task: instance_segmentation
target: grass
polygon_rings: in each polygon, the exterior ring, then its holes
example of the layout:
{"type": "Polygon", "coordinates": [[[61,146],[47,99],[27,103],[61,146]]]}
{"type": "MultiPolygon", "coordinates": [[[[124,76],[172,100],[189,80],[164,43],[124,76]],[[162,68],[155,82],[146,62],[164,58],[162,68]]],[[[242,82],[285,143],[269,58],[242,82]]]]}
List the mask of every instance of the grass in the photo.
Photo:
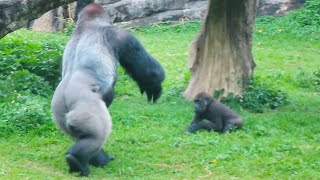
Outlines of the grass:
{"type": "MultiPolygon", "coordinates": [[[[320,64],[320,40],[310,40],[307,36],[299,37],[286,33],[266,34],[255,31],[253,46],[253,51],[256,64],[254,75],[262,79],[264,83],[274,86],[287,92],[291,103],[276,110],[263,113],[253,113],[243,110],[239,112],[245,121],[243,130],[228,134],[221,135],[213,132],[201,132],[193,134],[184,134],[183,131],[191,121],[193,115],[191,102],[186,101],[181,95],[188,82],[187,54],[189,44],[198,31],[199,23],[194,22],[176,26],[163,25],[139,29],[134,32],[152,55],[162,64],[166,71],[166,79],[164,83],[164,94],[156,104],[147,103],[145,96],[141,96],[137,87],[133,81],[120,70],[120,76],[116,88],[116,97],[110,109],[113,121],[113,132],[104,147],[108,152],[117,158],[104,168],[90,167],[91,173],[88,179],[263,179],[318,179],[320,175],[320,100],[319,91],[311,86],[305,87],[299,86],[305,75],[311,76],[312,72],[319,70],[320,64]]],[[[47,127],[41,127],[24,135],[16,135],[4,137],[0,137],[0,179],[77,179],[77,175],[69,174],[64,158],[64,154],[72,142],[68,137],[57,130],[51,121],[47,127]]],[[[29,38],[42,39],[45,35],[33,32],[23,31],[25,40],[29,38]]],[[[54,34],[65,43],[68,38],[60,34],[54,34]]],[[[16,33],[8,35],[14,37],[16,33]]]]}

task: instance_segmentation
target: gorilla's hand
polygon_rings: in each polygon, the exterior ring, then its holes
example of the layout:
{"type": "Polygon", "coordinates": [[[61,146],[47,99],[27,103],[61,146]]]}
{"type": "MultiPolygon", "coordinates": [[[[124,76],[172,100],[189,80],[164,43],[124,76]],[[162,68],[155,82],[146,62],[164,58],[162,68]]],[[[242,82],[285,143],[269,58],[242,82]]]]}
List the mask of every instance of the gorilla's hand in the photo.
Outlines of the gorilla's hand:
{"type": "Polygon", "coordinates": [[[165,72],[163,68],[159,62],[155,58],[150,55],[139,41],[139,40],[130,33],[121,29],[115,28],[114,31],[115,32],[113,45],[114,43],[115,54],[120,64],[139,86],[142,95],[145,91],[149,102],[150,101],[156,102],[160,98],[162,91],[162,87],[161,85],[165,78],[165,72]]]}
{"type": "Polygon", "coordinates": [[[185,130],[184,132],[188,133],[192,133],[199,130],[200,129],[198,124],[196,123],[191,123],[185,130]]]}
{"type": "Polygon", "coordinates": [[[142,95],[145,91],[146,92],[148,101],[150,102],[152,99],[154,104],[160,97],[162,93],[162,89],[161,84],[158,85],[149,86],[147,85],[139,85],[140,91],[142,95]]]}

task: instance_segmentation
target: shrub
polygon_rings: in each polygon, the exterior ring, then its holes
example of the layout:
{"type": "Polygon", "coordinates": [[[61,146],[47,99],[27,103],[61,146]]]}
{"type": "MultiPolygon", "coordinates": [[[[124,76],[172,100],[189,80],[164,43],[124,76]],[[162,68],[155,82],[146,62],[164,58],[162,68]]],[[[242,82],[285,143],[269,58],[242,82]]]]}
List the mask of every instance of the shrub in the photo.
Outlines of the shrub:
{"type": "Polygon", "coordinates": [[[65,35],[70,36],[72,33],[75,27],[75,25],[76,23],[72,21],[68,21],[67,25],[66,26],[62,31],[65,35]]]}
{"type": "Polygon", "coordinates": [[[318,71],[313,72],[313,75],[312,82],[315,87],[319,92],[320,90],[320,70],[316,70],[318,71]]]}
{"type": "Polygon", "coordinates": [[[287,94],[279,90],[277,90],[273,88],[262,84],[257,80],[250,82],[243,92],[240,96],[236,96],[232,93],[229,93],[226,97],[222,97],[220,96],[224,93],[223,89],[215,91],[214,93],[214,97],[218,99],[223,103],[227,104],[233,108],[237,108],[242,107],[240,108],[246,109],[253,112],[257,112],[261,113],[267,110],[271,110],[275,109],[280,106],[289,103],[288,99],[287,94]]]}
{"type": "Polygon", "coordinates": [[[48,98],[52,94],[52,90],[50,86],[43,78],[29,72],[30,71],[24,70],[20,70],[22,71],[17,71],[7,76],[0,75],[0,95],[1,99],[0,102],[12,101],[14,99],[22,94],[32,94],[37,95],[48,98]]]}
{"type": "Polygon", "coordinates": [[[6,136],[12,134],[24,134],[41,126],[50,122],[51,122],[50,104],[47,99],[45,99],[39,96],[27,95],[23,95],[16,97],[16,99],[10,102],[2,103],[0,105],[0,112],[1,116],[0,123],[0,136],[6,136]]]}
{"type": "Polygon", "coordinates": [[[299,68],[297,72],[293,77],[293,81],[296,86],[298,87],[311,89],[320,90],[320,70],[315,71],[313,72],[309,72],[303,69],[299,68]]]}
{"type": "Polygon", "coordinates": [[[33,35],[29,34],[34,32],[24,31],[20,31],[11,34],[1,40],[0,47],[0,70],[1,74],[5,75],[9,75],[16,71],[21,70],[27,70],[35,74],[44,78],[54,88],[57,84],[61,75],[60,64],[61,64],[62,54],[64,46],[64,42],[51,34],[46,34],[45,36],[33,35]],[[29,40],[27,36],[36,36],[36,37],[29,38],[34,40],[29,40]],[[22,35],[18,34],[21,33],[22,35]]]}

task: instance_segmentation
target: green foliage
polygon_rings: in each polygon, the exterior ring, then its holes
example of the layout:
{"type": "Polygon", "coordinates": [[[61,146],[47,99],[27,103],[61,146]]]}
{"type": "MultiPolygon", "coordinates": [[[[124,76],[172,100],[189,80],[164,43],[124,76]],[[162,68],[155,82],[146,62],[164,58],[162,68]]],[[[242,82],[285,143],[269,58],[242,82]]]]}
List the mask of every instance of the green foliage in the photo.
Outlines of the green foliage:
{"type": "Polygon", "coordinates": [[[51,121],[51,117],[50,108],[48,101],[50,99],[52,92],[52,87],[42,78],[26,70],[18,70],[7,76],[0,75],[0,116],[1,114],[0,123],[0,137],[2,137],[14,134],[25,134],[28,132],[32,131],[41,126],[46,124],[51,121]]]}
{"type": "Polygon", "coordinates": [[[257,35],[263,34],[274,35],[284,33],[290,33],[300,37],[307,35],[311,37],[311,39],[320,39],[320,0],[307,0],[303,8],[292,12],[282,17],[273,17],[267,16],[258,18],[256,21],[256,27],[257,35]]]}
{"type": "Polygon", "coordinates": [[[13,134],[24,134],[30,131],[40,127],[40,126],[51,122],[50,104],[47,99],[45,99],[39,96],[25,95],[21,95],[16,97],[13,101],[0,104],[0,112],[1,116],[0,125],[0,137],[7,136],[13,134]]]}
{"type": "Polygon", "coordinates": [[[320,92],[320,70],[313,72],[313,76],[314,74],[313,79],[313,84],[320,92]]]}
{"type": "MultiPolygon", "coordinates": [[[[50,102],[52,91],[58,82],[60,76],[60,67],[62,51],[65,43],[66,37],[61,37],[55,34],[41,34],[25,30],[20,30],[6,36],[5,38],[1,39],[0,48],[0,130],[1,128],[0,137],[7,136],[13,134],[25,134],[28,132],[34,131],[38,128],[43,129],[47,129],[45,124],[51,123],[50,102]]],[[[36,134],[41,134],[40,132],[36,134]]]]}
{"type": "Polygon", "coordinates": [[[0,75],[0,90],[1,94],[0,95],[1,99],[0,102],[9,100],[10,102],[12,99],[12,97],[19,93],[23,94],[24,93],[28,93],[48,98],[52,93],[52,89],[48,83],[43,78],[29,72],[30,71],[24,70],[20,70],[14,72],[8,76],[6,76],[0,75]]]}
{"type": "MultiPolygon", "coordinates": [[[[284,31],[275,35],[261,33],[254,38],[253,46],[256,65],[254,76],[258,81],[253,82],[252,87],[247,96],[251,98],[249,102],[253,102],[254,97],[259,97],[258,108],[265,99],[271,100],[270,105],[280,101],[278,89],[285,90],[291,103],[271,111],[266,111],[272,107],[263,104],[263,113],[254,113],[239,106],[239,112],[244,120],[243,129],[232,133],[223,135],[212,132],[201,132],[187,135],[183,131],[191,121],[193,115],[192,102],[186,101],[181,95],[189,81],[190,73],[186,65],[188,57],[188,46],[196,34],[200,25],[199,23],[186,23],[178,25],[157,25],[134,31],[145,47],[166,69],[166,78],[164,82],[163,95],[156,104],[147,103],[145,95],[141,96],[137,86],[120,67],[116,89],[116,96],[109,110],[113,123],[112,132],[103,148],[116,157],[106,168],[95,168],[90,165],[90,178],[95,179],[107,178],[113,179],[267,179],[271,177],[277,179],[313,179],[320,176],[320,163],[319,149],[320,127],[319,107],[320,99],[319,92],[310,86],[300,87],[299,79],[304,77],[303,72],[310,75],[311,82],[319,85],[319,57],[320,41],[309,41],[311,35],[307,34],[303,38],[284,31]]],[[[47,78],[31,75],[33,71],[26,71],[23,63],[17,64],[12,56],[5,64],[8,68],[15,67],[10,70],[3,68],[0,72],[1,76],[0,89],[0,179],[75,179],[75,174],[69,174],[63,155],[72,144],[70,138],[59,131],[51,121],[50,102],[51,97],[36,94],[48,94],[46,88],[41,86],[43,79],[47,82],[47,78]],[[23,81],[31,81],[27,83],[31,90],[24,86],[23,81]]],[[[0,40],[0,47],[7,43],[10,47],[0,49],[1,60],[16,54],[5,53],[5,51],[15,52],[14,48],[21,49],[20,45],[26,42],[39,45],[56,40],[58,44],[65,44],[68,38],[60,34],[43,34],[21,30],[0,40]]],[[[32,47],[28,52],[21,51],[18,58],[35,53],[32,47]]],[[[47,68],[50,71],[60,70],[47,68]]]]}
{"type": "Polygon", "coordinates": [[[215,91],[213,96],[218,99],[223,103],[230,105],[231,107],[238,108],[240,107],[244,109],[248,110],[252,112],[256,112],[260,113],[264,112],[268,110],[273,110],[282,105],[284,105],[288,103],[288,95],[280,90],[276,90],[276,89],[262,83],[256,77],[256,79],[248,84],[241,95],[235,95],[232,93],[228,93],[228,95],[224,97],[222,97],[224,91],[223,89],[215,91]]]}
{"type": "Polygon", "coordinates": [[[268,86],[250,84],[245,90],[242,95],[243,97],[242,101],[240,101],[241,105],[244,109],[248,109],[254,112],[262,112],[269,109],[273,110],[282,105],[284,105],[288,103],[288,99],[287,94],[283,92],[280,90],[276,90],[268,86]]]}
{"type": "Polygon", "coordinates": [[[66,35],[70,36],[72,33],[75,27],[76,23],[72,21],[69,21],[66,26],[63,30],[62,32],[66,35]]]}
{"type": "Polygon", "coordinates": [[[61,42],[59,38],[52,34],[48,34],[44,36],[45,38],[40,39],[32,38],[34,35],[29,32],[25,31],[21,31],[21,33],[25,32],[27,36],[31,36],[30,40],[26,37],[22,38],[20,32],[16,32],[9,35],[5,38],[1,40],[0,49],[0,70],[1,74],[5,75],[9,75],[13,72],[19,70],[27,70],[37,75],[43,77],[54,88],[57,84],[61,75],[61,70],[60,66],[61,62],[62,54],[65,42],[61,42]]]}
{"type": "Polygon", "coordinates": [[[306,88],[315,88],[315,89],[319,88],[319,85],[317,83],[319,80],[319,70],[314,72],[308,72],[305,70],[301,68],[299,68],[293,78],[293,81],[297,87],[306,88]],[[317,76],[318,74],[318,78],[317,76]]]}

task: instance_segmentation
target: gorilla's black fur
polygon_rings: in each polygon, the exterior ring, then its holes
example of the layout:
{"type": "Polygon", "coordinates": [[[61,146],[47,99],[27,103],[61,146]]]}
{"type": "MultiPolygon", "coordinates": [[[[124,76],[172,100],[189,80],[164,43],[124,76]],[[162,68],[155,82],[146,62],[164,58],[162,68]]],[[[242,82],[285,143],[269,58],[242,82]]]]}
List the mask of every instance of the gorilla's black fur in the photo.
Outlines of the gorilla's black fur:
{"type": "Polygon", "coordinates": [[[242,127],[243,121],[241,117],[235,112],[226,106],[220,103],[216,100],[209,94],[204,92],[200,92],[202,93],[197,94],[194,100],[194,106],[195,114],[193,120],[186,130],[188,132],[194,132],[203,129],[209,131],[214,131],[222,133],[229,132],[234,129],[239,129],[242,127]]]}

